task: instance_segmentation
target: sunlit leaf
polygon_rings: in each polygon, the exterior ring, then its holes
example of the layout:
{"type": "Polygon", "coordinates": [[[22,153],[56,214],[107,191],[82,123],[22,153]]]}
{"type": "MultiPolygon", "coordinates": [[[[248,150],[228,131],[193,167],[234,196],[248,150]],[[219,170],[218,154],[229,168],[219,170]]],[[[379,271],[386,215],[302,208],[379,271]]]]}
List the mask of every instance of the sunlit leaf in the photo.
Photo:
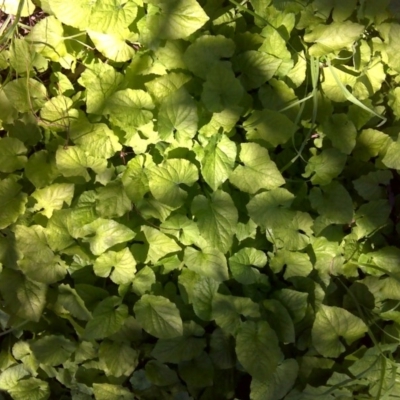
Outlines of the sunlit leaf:
{"type": "Polygon", "coordinates": [[[51,9],[57,18],[66,25],[70,25],[82,30],[89,29],[100,32],[116,32],[121,28],[126,27],[132,23],[137,13],[137,6],[135,2],[130,1],[120,4],[120,1],[112,0],[103,0],[95,2],[89,1],[77,1],[56,0],[51,2],[51,9]]]}
{"type": "Polygon", "coordinates": [[[121,299],[115,296],[111,296],[100,302],[93,311],[93,318],[87,322],[84,332],[84,338],[87,340],[103,339],[117,332],[123,325],[128,316],[128,308],[125,304],[121,304],[121,299]]]}
{"type": "Polygon", "coordinates": [[[139,301],[135,303],[134,310],[135,314],[138,321],[147,332],[156,337],[164,339],[168,339],[181,336],[183,331],[182,321],[178,309],[175,304],[170,301],[166,298],[161,296],[147,295],[143,295],[139,301]]]}
{"type": "Polygon", "coordinates": [[[313,344],[319,353],[326,357],[337,357],[346,349],[340,340],[341,336],[349,345],[364,335],[367,331],[367,327],[363,321],[359,318],[342,308],[324,305],[321,305],[316,315],[316,319],[313,326],[312,335],[313,344]]]}
{"type": "Polygon", "coordinates": [[[154,37],[164,39],[178,39],[187,37],[199,29],[207,22],[209,18],[205,13],[196,0],[187,0],[183,1],[179,0],[171,0],[167,1],[157,0],[151,0],[148,2],[160,8],[158,12],[147,17],[147,26],[149,30],[151,30],[154,37]]]}
{"type": "Polygon", "coordinates": [[[24,213],[25,209],[25,205],[27,201],[27,195],[22,192],[22,187],[11,178],[7,178],[0,181],[0,207],[2,211],[0,214],[0,230],[5,228],[16,221],[20,215],[24,213]]]}
{"type": "Polygon", "coordinates": [[[243,191],[249,193],[253,194],[262,189],[273,189],[283,185],[285,181],[276,166],[274,162],[270,160],[268,150],[255,143],[243,143],[241,146],[240,158],[244,165],[238,165],[229,178],[231,183],[243,191]]]}
{"type": "Polygon", "coordinates": [[[132,282],[134,276],[136,271],[136,262],[128,248],[126,248],[118,252],[109,251],[100,255],[96,260],[93,267],[96,275],[102,277],[106,277],[110,276],[111,280],[117,284],[126,284],[132,282]]]}
{"type": "Polygon", "coordinates": [[[192,204],[192,213],[196,216],[199,229],[202,236],[207,240],[210,245],[215,247],[224,253],[230,248],[236,229],[236,225],[238,221],[238,212],[230,196],[225,192],[218,190],[211,195],[209,199],[201,195],[195,197],[192,204]]]}

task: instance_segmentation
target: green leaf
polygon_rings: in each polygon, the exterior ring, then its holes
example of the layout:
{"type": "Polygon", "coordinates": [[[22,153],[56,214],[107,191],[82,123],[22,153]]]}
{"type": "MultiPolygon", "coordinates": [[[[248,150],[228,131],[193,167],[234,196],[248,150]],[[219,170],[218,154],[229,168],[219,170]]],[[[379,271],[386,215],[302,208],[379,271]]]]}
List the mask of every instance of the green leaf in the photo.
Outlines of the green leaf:
{"type": "Polygon", "coordinates": [[[44,210],[40,213],[44,215],[49,219],[52,215],[54,210],[58,210],[63,208],[64,203],[70,206],[74,193],[74,184],[61,183],[63,184],[55,184],[48,186],[41,189],[37,189],[32,193],[32,197],[37,201],[33,209],[37,211],[44,210]]]}
{"type": "Polygon", "coordinates": [[[344,70],[336,68],[332,65],[331,68],[326,68],[323,70],[324,76],[321,87],[325,95],[331,100],[337,102],[345,102],[347,99],[345,94],[341,87],[338,84],[336,79],[332,72],[333,71],[339,80],[345,87],[349,87],[353,88],[356,83],[357,78],[352,70],[348,67],[344,70]]]}
{"type": "Polygon", "coordinates": [[[326,185],[328,184],[343,171],[347,158],[345,154],[334,148],[323,150],[320,154],[314,155],[309,159],[305,169],[303,176],[307,178],[311,177],[311,182],[315,185],[326,185]]]}
{"type": "Polygon", "coordinates": [[[131,384],[133,389],[139,391],[143,391],[147,389],[149,389],[153,386],[151,382],[147,379],[144,369],[139,369],[141,370],[135,371],[132,375],[132,376],[129,381],[131,384]]]}
{"type": "Polygon", "coordinates": [[[87,31],[90,38],[94,44],[97,50],[101,53],[108,59],[118,62],[124,62],[132,59],[135,54],[134,49],[128,45],[126,41],[129,40],[132,34],[128,29],[120,29],[118,32],[108,33],[97,32],[93,30],[89,30],[87,31]]]}
{"type": "Polygon", "coordinates": [[[351,121],[346,114],[333,114],[323,125],[323,132],[331,141],[334,147],[340,151],[345,154],[350,154],[355,146],[356,144],[357,129],[351,121]]]}
{"type": "Polygon", "coordinates": [[[148,157],[143,155],[139,155],[129,161],[121,179],[123,185],[127,196],[135,203],[142,199],[144,195],[149,191],[149,182],[145,167],[146,157],[148,157]]]}
{"type": "Polygon", "coordinates": [[[214,113],[209,123],[205,125],[200,129],[200,133],[206,137],[209,138],[214,136],[216,132],[222,131],[222,132],[227,134],[228,138],[232,134],[235,127],[244,109],[239,105],[230,108],[226,109],[219,113],[214,113]]]}
{"type": "Polygon", "coordinates": [[[178,337],[182,335],[183,331],[182,320],[180,316],[179,311],[175,304],[166,298],[161,296],[147,295],[143,295],[136,303],[134,306],[135,315],[138,321],[146,332],[158,338],[167,339],[178,337]]]}
{"type": "Polygon", "coordinates": [[[36,322],[40,320],[46,301],[47,285],[37,282],[31,281],[18,271],[12,270],[7,268],[2,271],[0,275],[0,291],[5,301],[6,306],[10,309],[13,314],[23,319],[36,322]]]}
{"type": "Polygon", "coordinates": [[[110,296],[99,303],[95,308],[93,312],[93,318],[86,324],[83,336],[85,340],[95,340],[107,338],[118,331],[123,325],[129,314],[128,308],[125,304],[121,304],[121,299],[115,296],[110,296]]]}
{"type": "Polygon", "coordinates": [[[154,228],[146,226],[142,226],[142,230],[144,234],[149,245],[148,259],[153,263],[155,263],[160,259],[166,255],[174,252],[181,251],[181,247],[176,243],[176,241],[160,231],[154,228]]]}
{"type": "MultiPolygon", "coordinates": [[[[13,107],[12,101],[9,100],[4,92],[4,90],[3,90],[1,91],[0,92],[0,122],[5,123],[13,123],[18,117],[18,112],[14,106],[13,107]]],[[[7,67],[8,65],[8,60],[9,59],[5,60],[6,64],[7,67]]],[[[4,54],[6,52],[4,51],[0,53],[0,54],[4,54]]]]}
{"type": "Polygon", "coordinates": [[[382,160],[383,163],[386,167],[394,169],[400,170],[400,139],[400,134],[397,142],[392,142],[389,146],[385,155],[382,160]]]}
{"type": "Polygon", "coordinates": [[[79,146],[71,146],[67,148],[59,147],[56,153],[56,163],[59,170],[63,176],[67,177],[82,176],[86,181],[90,181],[90,176],[86,168],[90,168],[99,173],[105,170],[107,166],[106,160],[87,155],[79,146]]]}
{"type": "Polygon", "coordinates": [[[209,19],[207,15],[199,5],[196,0],[187,0],[183,1],[177,0],[170,0],[166,1],[160,0],[150,0],[149,3],[156,6],[161,10],[147,17],[147,27],[151,32],[154,38],[161,39],[185,39],[190,35],[202,27],[209,19]]]}
{"type": "MultiPolygon", "coordinates": [[[[259,49],[260,51],[276,57],[276,59],[282,62],[286,61],[291,59],[291,55],[286,46],[286,42],[281,32],[272,26],[268,25],[262,29],[261,35],[265,38],[260,48],[259,49]]],[[[292,29],[294,23],[293,18],[293,14],[286,14],[285,17],[293,19],[292,20],[290,24],[292,29]]]]}
{"type": "Polygon", "coordinates": [[[81,2],[77,0],[68,1],[62,0],[52,0],[50,6],[53,13],[64,24],[72,26],[81,30],[92,30],[100,32],[109,32],[107,33],[117,32],[122,28],[128,27],[134,20],[137,14],[137,5],[134,1],[121,4],[117,1],[113,0],[104,0],[96,2],[81,2]]]}
{"type": "Polygon", "coordinates": [[[229,109],[239,104],[244,94],[244,90],[239,80],[235,76],[232,70],[227,66],[222,63],[217,63],[212,66],[208,72],[206,80],[203,86],[203,91],[201,97],[202,101],[208,110],[214,113],[221,112],[226,109],[229,109]]]}
{"type": "Polygon", "coordinates": [[[101,63],[92,65],[90,68],[86,68],[84,72],[81,75],[80,82],[86,89],[86,95],[87,113],[101,114],[110,96],[117,91],[123,80],[123,75],[117,72],[113,67],[108,64],[99,62],[101,63]]]}
{"type": "Polygon", "coordinates": [[[314,228],[316,233],[318,234],[325,228],[331,224],[350,224],[352,221],[354,212],[353,209],[353,201],[347,190],[340,184],[334,181],[327,185],[322,186],[321,188],[315,187],[312,188],[309,196],[312,208],[316,210],[320,215],[314,220],[314,228]]]}
{"type": "MultiPolygon", "coordinates": [[[[359,76],[353,90],[353,93],[355,97],[361,100],[365,100],[370,98],[377,92],[381,89],[382,84],[386,78],[386,74],[383,63],[379,62],[381,60],[376,60],[370,64],[367,69],[364,70],[362,75],[359,76]]],[[[393,108],[394,104],[389,101],[389,105],[393,108]]]]}
{"type": "Polygon", "coordinates": [[[40,150],[31,155],[25,167],[25,174],[27,178],[31,181],[36,188],[42,188],[46,186],[51,184],[54,180],[60,174],[58,170],[55,162],[54,155],[50,155],[48,151],[44,150],[40,150]]]}
{"type": "Polygon", "coordinates": [[[136,273],[136,262],[128,248],[125,248],[119,252],[109,251],[100,255],[96,260],[93,266],[96,275],[105,278],[109,276],[113,282],[119,285],[131,283],[136,273]]]}
{"type": "Polygon", "coordinates": [[[283,305],[289,312],[293,321],[295,324],[302,320],[305,316],[308,304],[307,305],[308,293],[300,292],[295,290],[283,288],[273,293],[273,298],[279,300],[283,305]]]}
{"type": "Polygon", "coordinates": [[[238,212],[229,194],[218,189],[208,198],[201,195],[194,197],[192,204],[192,213],[196,216],[197,222],[201,235],[206,239],[210,246],[213,246],[225,254],[230,249],[238,220],[238,212]]]}
{"type": "Polygon", "coordinates": [[[68,360],[71,355],[75,350],[77,346],[77,344],[67,339],[63,336],[59,335],[47,335],[31,342],[30,344],[30,348],[36,358],[40,363],[45,364],[52,366],[56,366],[63,363],[68,360]]]}
{"type": "Polygon", "coordinates": [[[27,40],[19,39],[15,38],[10,48],[10,56],[9,60],[10,64],[15,71],[19,74],[24,75],[28,75],[33,68],[39,71],[43,71],[47,69],[47,61],[42,56],[35,52],[28,42],[27,40]]]}
{"type": "Polygon", "coordinates": [[[62,284],[58,286],[58,291],[57,304],[61,305],[64,309],[69,311],[73,317],[81,320],[88,321],[92,316],[88,310],[83,300],[79,295],[76,290],[72,288],[66,284],[62,284]]]}
{"type": "Polygon", "coordinates": [[[164,98],[178,90],[189,81],[190,81],[191,77],[187,74],[172,72],[165,75],[163,75],[145,83],[146,88],[147,90],[155,100],[156,104],[157,103],[161,102],[164,98]]]}
{"type": "Polygon", "coordinates": [[[132,282],[132,291],[139,295],[143,295],[150,292],[152,287],[156,282],[156,276],[152,268],[145,266],[136,274],[132,282]]]}
{"type": "Polygon", "coordinates": [[[103,111],[103,115],[109,115],[110,121],[124,130],[128,132],[133,128],[138,128],[145,125],[152,120],[153,116],[151,110],[155,107],[149,94],[142,90],[124,89],[126,90],[120,90],[108,97],[103,111]]]}
{"type": "Polygon", "coordinates": [[[240,165],[232,172],[228,180],[242,191],[249,193],[254,194],[261,189],[266,189],[271,190],[283,185],[285,181],[274,162],[270,160],[269,154],[268,150],[255,143],[241,143],[240,159],[244,164],[244,166],[240,165]]]}
{"type": "Polygon", "coordinates": [[[23,364],[16,364],[4,370],[0,376],[0,390],[8,390],[18,385],[18,382],[23,378],[30,374],[23,364]]]}
{"type": "Polygon", "coordinates": [[[398,23],[382,23],[384,24],[377,25],[377,29],[383,38],[385,45],[384,50],[386,54],[385,61],[394,71],[400,72],[399,62],[400,58],[399,56],[400,46],[397,38],[400,31],[400,27],[398,23]]]}
{"type": "Polygon", "coordinates": [[[38,282],[51,284],[63,279],[67,272],[67,266],[64,261],[50,249],[47,242],[44,228],[39,225],[35,225],[28,227],[21,225],[17,225],[15,229],[16,244],[16,249],[23,257],[17,262],[20,268],[28,278],[38,282]]]}
{"type": "Polygon", "coordinates": [[[274,110],[282,113],[287,116],[291,120],[295,122],[298,117],[300,110],[300,105],[299,100],[293,88],[283,81],[274,78],[269,80],[268,85],[263,85],[258,92],[258,96],[262,104],[264,109],[274,110]]]}
{"type": "Polygon", "coordinates": [[[151,360],[145,365],[146,376],[149,381],[158,386],[167,386],[172,385],[178,382],[179,380],[177,373],[166,365],[155,360],[151,360]]]}
{"type": "Polygon", "coordinates": [[[253,318],[259,318],[260,316],[259,305],[249,298],[218,294],[214,294],[212,301],[212,317],[216,323],[224,332],[235,336],[237,332],[242,325],[242,316],[253,318]]]}
{"type": "Polygon", "coordinates": [[[187,196],[186,191],[180,188],[179,184],[184,184],[190,186],[198,180],[198,171],[195,165],[185,159],[169,159],[160,164],[148,169],[149,183],[150,190],[154,197],[162,203],[177,208],[183,204],[187,196]]]}
{"type": "Polygon", "coordinates": [[[368,235],[377,230],[381,228],[387,224],[391,209],[389,202],[383,199],[381,200],[372,201],[362,205],[355,213],[355,217],[356,227],[352,229],[359,239],[368,235]]]}
{"type": "Polygon", "coordinates": [[[253,284],[258,282],[260,277],[260,272],[251,266],[259,268],[263,268],[267,262],[267,258],[264,252],[261,251],[254,248],[243,248],[229,258],[229,267],[232,274],[235,280],[242,284],[246,285],[253,284]]]}
{"type": "Polygon", "coordinates": [[[202,279],[200,275],[193,271],[186,268],[183,268],[179,275],[178,280],[178,284],[181,296],[185,304],[189,304],[193,302],[194,298],[194,293],[195,285],[202,279]]]}
{"type": "Polygon", "coordinates": [[[216,191],[220,185],[228,179],[230,173],[233,169],[236,157],[236,146],[234,142],[228,139],[227,135],[214,135],[205,147],[204,150],[204,155],[201,161],[202,169],[202,175],[204,179],[213,190],[216,191]]]}
{"type": "MultiPolygon", "coordinates": [[[[31,350],[28,342],[22,340],[15,343],[12,349],[12,356],[17,360],[21,361],[23,364],[31,373],[35,373],[39,365],[38,361],[31,350]]],[[[11,358],[11,353],[10,356],[11,358]]]]}
{"type": "Polygon", "coordinates": [[[99,218],[83,227],[83,236],[85,236],[84,241],[89,242],[91,251],[95,255],[100,255],[113,246],[120,243],[128,242],[135,237],[135,233],[124,225],[120,224],[113,220],[99,218]],[[91,237],[86,237],[89,235],[95,235],[91,237]]]}
{"type": "Polygon", "coordinates": [[[357,4],[357,0],[318,0],[314,2],[314,6],[317,11],[317,15],[325,19],[329,18],[331,11],[333,20],[339,22],[344,21],[349,18],[356,8],[357,4]]]}
{"type": "Polygon", "coordinates": [[[5,137],[0,139],[0,172],[10,173],[23,168],[27,161],[27,157],[25,155],[27,152],[27,150],[23,143],[18,138],[5,137]]]}
{"type": "Polygon", "coordinates": [[[283,248],[290,251],[302,250],[308,245],[313,234],[313,224],[314,222],[312,218],[308,213],[301,212],[297,212],[292,215],[292,219],[284,224],[277,226],[273,229],[267,231],[267,239],[278,248],[283,248]]]}
{"type": "Polygon", "coordinates": [[[242,324],[237,333],[236,338],[236,353],[239,361],[245,369],[253,378],[261,381],[270,380],[277,369],[278,365],[283,361],[283,356],[278,343],[278,339],[275,332],[266,321],[252,322],[254,321],[247,321],[242,324]]]}
{"type": "Polygon", "coordinates": [[[311,56],[318,57],[343,49],[350,49],[353,44],[361,35],[364,31],[364,26],[359,24],[348,21],[343,22],[334,22],[328,25],[319,25],[312,30],[311,32],[304,35],[304,40],[307,42],[314,42],[315,44],[310,47],[309,51],[311,56]]]}
{"type": "Polygon", "coordinates": [[[50,396],[50,390],[48,382],[35,378],[31,377],[31,378],[20,380],[16,386],[9,390],[10,393],[13,399],[18,400],[27,400],[31,399],[40,400],[47,400],[50,396]]]}
{"type": "MultiPolygon", "coordinates": [[[[17,15],[19,7],[20,7],[20,1],[18,0],[5,0],[1,3],[0,8],[0,10],[8,14],[15,15],[17,15]]],[[[26,0],[22,5],[20,17],[27,17],[33,14],[33,13],[35,9],[35,4],[33,4],[31,0],[26,0]]]]}
{"type": "Polygon", "coordinates": [[[4,92],[7,98],[15,109],[22,113],[27,112],[35,112],[43,106],[46,100],[47,91],[43,84],[31,78],[19,78],[11,81],[3,87],[4,92]]]}
{"type": "Polygon", "coordinates": [[[212,332],[210,340],[210,356],[213,362],[217,368],[222,369],[226,369],[233,368],[236,363],[236,356],[234,346],[234,340],[232,336],[224,333],[221,329],[217,328],[212,332]]]}
{"type": "Polygon", "coordinates": [[[124,387],[117,385],[106,383],[93,383],[93,393],[96,400],[135,400],[135,395],[131,391],[124,387]]]}
{"type": "Polygon", "coordinates": [[[97,192],[96,210],[99,216],[103,218],[114,218],[121,217],[129,212],[132,208],[132,204],[130,200],[126,194],[123,186],[120,182],[116,181],[112,181],[104,187],[99,188],[97,192]]]}
{"type": "Polygon", "coordinates": [[[250,238],[254,239],[256,235],[257,231],[257,226],[254,222],[253,220],[249,219],[247,223],[245,224],[239,222],[237,225],[237,229],[236,236],[239,241],[240,242],[248,238],[250,238]]]}
{"type": "Polygon", "coordinates": [[[44,124],[50,127],[54,131],[60,132],[67,131],[71,125],[71,121],[78,118],[79,113],[78,110],[72,108],[73,103],[72,100],[64,96],[56,96],[47,101],[41,109],[40,114],[44,124]]]}
{"type": "Polygon", "coordinates": [[[157,49],[157,59],[164,67],[170,71],[180,69],[186,69],[186,66],[183,60],[183,57],[186,46],[186,42],[183,40],[171,40],[173,41],[167,40],[164,46],[157,49]]]}
{"type": "Polygon", "coordinates": [[[261,381],[254,378],[252,379],[250,389],[251,389],[250,398],[252,400],[278,400],[284,397],[294,385],[299,371],[299,367],[297,361],[294,359],[285,359],[278,367],[270,379],[261,381]]]}
{"type": "Polygon", "coordinates": [[[249,90],[258,88],[271,79],[277,71],[282,62],[282,60],[262,51],[249,50],[240,54],[232,60],[235,72],[240,73],[239,78],[243,86],[247,90],[249,90]]]}
{"type": "Polygon", "coordinates": [[[161,140],[172,142],[174,138],[179,142],[193,138],[197,131],[198,122],[197,107],[196,103],[184,88],[181,88],[163,98],[158,115],[158,130],[161,140]]]}
{"type": "Polygon", "coordinates": [[[263,307],[266,309],[266,316],[267,320],[271,326],[273,326],[276,333],[280,342],[287,343],[295,343],[295,330],[293,322],[288,311],[282,304],[282,303],[274,299],[269,299],[262,302],[263,307]]]}
{"type": "MultiPolygon", "coordinates": [[[[155,126],[154,125],[154,119],[146,124],[137,129],[130,129],[125,136],[123,143],[128,147],[132,147],[134,153],[138,154],[142,154],[147,152],[149,145],[156,144],[160,142],[160,138],[155,126]]],[[[119,156],[125,161],[125,156],[129,154],[129,152],[124,155],[123,151],[119,156]]]]}
{"type": "Polygon", "coordinates": [[[158,340],[151,353],[152,356],[161,362],[177,364],[181,362],[193,359],[200,355],[206,346],[206,342],[205,338],[197,338],[190,336],[179,336],[171,339],[162,339],[158,340]]]}
{"type": "Polygon", "coordinates": [[[90,155],[96,158],[103,158],[108,159],[113,156],[122,149],[122,145],[119,143],[119,139],[111,129],[110,130],[106,124],[95,124],[85,129],[79,130],[76,132],[71,131],[71,138],[79,147],[90,155]]]}
{"type": "Polygon", "coordinates": [[[172,211],[177,208],[165,204],[155,199],[150,197],[149,199],[145,198],[135,204],[137,209],[145,219],[155,218],[161,221],[165,221],[170,215],[172,211]]]}
{"type": "MultiPolygon", "coordinates": [[[[367,258],[369,263],[371,262],[377,266],[389,272],[396,273],[397,270],[400,263],[400,250],[396,247],[391,246],[387,246],[382,248],[377,251],[368,253],[361,256],[363,258],[367,258]]],[[[375,269],[374,273],[375,275],[377,271],[375,269]]]]}
{"type": "Polygon", "coordinates": [[[50,219],[47,224],[45,231],[46,238],[50,248],[54,251],[62,250],[68,247],[74,243],[74,241],[70,233],[68,226],[68,221],[71,216],[71,210],[61,210],[59,211],[55,211],[50,219]]]}
{"type": "Polygon", "coordinates": [[[351,344],[358,339],[364,336],[368,329],[364,322],[359,318],[342,308],[331,306],[321,305],[316,314],[316,318],[312,330],[312,342],[318,352],[325,357],[337,357],[346,350],[339,337],[343,337],[347,344],[351,344]]]}
{"type": "Polygon", "coordinates": [[[286,75],[289,80],[293,83],[294,87],[299,87],[304,81],[306,77],[307,65],[307,61],[304,52],[300,52],[299,54],[298,52],[297,62],[287,75],[286,75]]]}
{"type": "Polygon", "coordinates": [[[263,228],[273,229],[280,226],[281,224],[285,224],[291,220],[293,216],[293,211],[289,210],[289,208],[293,201],[294,195],[287,190],[282,188],[278,188],[273,190],[255,195],[247,205],[247,209],[252,220],[259,226],[263,228]]]}
{"type": "Polygon", "coordinates": [[[389,103],[389,105],[392,109],[396,117],[396,119],[400,119],[400,88],[398,87],[397,87],[390,91],[388,98],[389,97],[388,105],[389,103]]]}
{"type": "Polygon", "coordinates": [[[209,35],[202,35],[193,42],[187,49],[183,58],[189,70],[195,75],[204,79],[206,79],[209,72],[213,65],[231,57],[235,50],[235,45],[234,41],[221,35],[217,35],[213,36],[209,35]]]}
{"type": "Polygon", "coordinates": [[[228,269],[226,260],[223,254],[218,250],[212,247],[206,247],[199,251],[191,247],[186,247],[183,261],[188,268],[193,271],[204,277],[211,278],[217,282],[221,282],[229,279],[228,269]]]}
{"type": "Polygon", "coordinates": [[[205,321],[212,321],[212,301],[215,294],[216,294],[220,284],[216,281],[214,279],[205,277],[197,281],[198,282],[194,285],[193,294],[193,309],[196,315],[200,318],[205,321]]]}
{"type": "Polygon", "coordinates": [[[138,364],[138,352],[132,348],[129,344],[121,342],[104,341],[100,344],[99,351],[99,359],[101,364],[104,365],[104,371],[107,376],[119,377],[124,376],[130,376],[138,364]]]}
{"type": "Polygon", "coordinates": [[[186,383],[189,387],[202,388],[206,386],[213,386],[213,377],[214,373],[212,361],[211,360],[207,353],[203,352],[198,357],[191,360],[186,361],[182,361],[178,366],[178,371],[180,376],[186,383]]]}
{"type": "Polygon", "coordinates": [[[292,136],[297,129],[296,125],[280,112],[265,109],[261,111],[256,110],[251,115],[243,124],[243,126],[247,133],[247,137],[250,141],[259,139],[263,140],[272,145],[275,146],[286,143],[292,136]]]}
{"type": "Polygon", "coordinates": [[[390,137],[382,132],[372,129],[364,129],[360,134],[357,139],[356,147],[353,152],[354,157],[361,160],[366,161],[373,157],[377,156],[385,146],[388,143],[390,143],[390,137]]]}
{"type": "Polygon", "coordinates": [[[51,15],[42,19],[35,24],[30,32],[26,37],[26,41],[34,48],[36,52],[53,61],[59,62],[60,59],[67,55],[68,51],[65,42],[63,25],[59,20],[52,15],[51,15]]]}
{"type": "Polygon", "coordinates": [[[358,193],[363,199],[368,200],[378,200],[387,196],[387,192],[386,188],[392,178],[392,173],[388,170],[380,170],[376,171],[373,171],[365,175],[363,175],[353,181],[354,187],[358,193]]]}
{"type": "Polygon", "coordinates": [[[278,250],[275,255],[270,262],[270,267],[274,273],[279,273],[283,268],[286,264],[286,269],[284,274],[284,278],[288,279],[295,276],[302,276],[306,277],[312,272],[313,268],[308,255],[304,253],[287,251],[288,250],[278,250]]]}
{"type": "Polygon", "coordinates": [[[22,187],[11,178],[8,178],[0,180],[0,208],[2,211],[0,214],[0,229],[4,229],[13,223],[16,222],[19,216],[25,213],[25,207],[27,200],[27,195],[21,191],[22,187]]]}
{"type": "Polygon", "coordinates": [[[170,235],[172,235],[178,239],[180,243],[186,246],[190,246],[198,241],[199,234],[199,230],[195,222],[184,215],[180,214],[176,214],[167,219],[166,221],[161,224],[161,230],[163,230],[170,235]]]}

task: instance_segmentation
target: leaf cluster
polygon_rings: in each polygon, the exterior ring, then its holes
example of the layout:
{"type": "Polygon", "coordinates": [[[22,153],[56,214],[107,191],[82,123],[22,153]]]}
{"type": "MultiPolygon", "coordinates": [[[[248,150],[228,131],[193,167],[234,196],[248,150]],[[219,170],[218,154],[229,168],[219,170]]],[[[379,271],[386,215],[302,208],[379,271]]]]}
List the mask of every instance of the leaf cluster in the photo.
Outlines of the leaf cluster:
{"type": "Polygon", "coordinates": [[[391,1],[321,0],[216,0],[2,0],[0,40],[0,389],[14,400],[44,399],[105,400],[124,399],[207,400],[224,399],[283,400],[393,398],[400,396],[397,374],[400,335],[399,292],[400,176],[400,22],[391,1]]]}

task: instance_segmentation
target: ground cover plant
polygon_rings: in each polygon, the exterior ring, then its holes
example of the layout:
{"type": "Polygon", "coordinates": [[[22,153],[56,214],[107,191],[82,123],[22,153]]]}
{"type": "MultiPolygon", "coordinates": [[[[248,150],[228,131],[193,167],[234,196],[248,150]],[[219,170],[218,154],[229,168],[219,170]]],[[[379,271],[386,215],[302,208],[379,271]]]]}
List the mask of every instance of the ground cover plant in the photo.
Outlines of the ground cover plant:
{"type": "Polygon", "coordinates": [[[400,213],[400,26],[396,7],[387,0],[43,0],[0,0],[0,272],[0,399],[98,399],[239,400],[399,399],[400,283],[399,217],[400,213]]]}

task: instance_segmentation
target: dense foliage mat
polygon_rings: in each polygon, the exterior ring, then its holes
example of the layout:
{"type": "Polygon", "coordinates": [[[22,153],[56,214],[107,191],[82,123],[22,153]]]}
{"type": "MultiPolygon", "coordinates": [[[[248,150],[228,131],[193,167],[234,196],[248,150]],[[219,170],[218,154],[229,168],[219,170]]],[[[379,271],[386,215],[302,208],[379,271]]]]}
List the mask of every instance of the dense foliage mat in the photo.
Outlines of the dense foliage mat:
{"type": "Polygon", "coordinates": [[[21,400],[64,399],[84,400],[149,399],[188,400],[249,399],[256,400],[399,399],[400,289],[400,250],[399,245],[400,171],[400,25],[389,0],[243,0],[1,0],[0,57],[0,328],[0,398],[21,400]]]}

